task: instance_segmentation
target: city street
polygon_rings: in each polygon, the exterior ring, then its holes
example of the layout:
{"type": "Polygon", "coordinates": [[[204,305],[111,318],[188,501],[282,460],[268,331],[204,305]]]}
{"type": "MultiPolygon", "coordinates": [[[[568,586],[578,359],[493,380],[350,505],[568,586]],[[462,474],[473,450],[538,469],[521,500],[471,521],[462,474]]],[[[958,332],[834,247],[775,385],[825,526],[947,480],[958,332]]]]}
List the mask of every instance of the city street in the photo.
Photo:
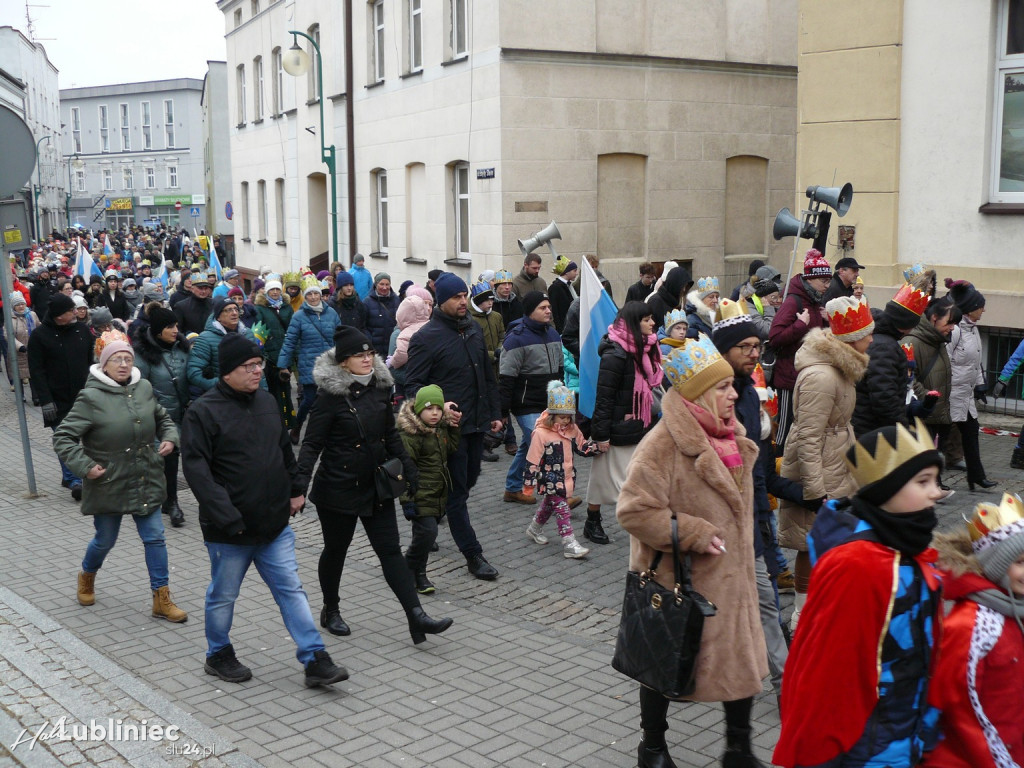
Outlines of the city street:
{"type": "MultiPolygon", "coordinates": [[[[140,540],[129,524],[96,579],[96,606],[80,607],[75,599],[75,579],[92,526],[59,483],[59,470],[37,408],[28,409],[39,498],[28,500],[13,394],[0,402],[0,746],[0,766],[98,765],[103,766],[436,766],[470,768],[544,766],[625,767],[635,765],[639,725],[636,685],[610,667],[629,542],[606,509],[605,526],[613,541],[580,562],[563,558],[551,523],[551,544],[537,547],[523,535],[532,509],[499,501],[509,456],[487,465],[469,504],[486,557],[502,573],[496,582],[481,582],[470,577],[445,528],[428,572],[439,591],[422,599],[428,614],[455,618],[453,629],[414,647],[398,603],[386,585],[366,538],[357,532],[342,582],[342,613],[354,632],[347,638],[322,634],[333,659],[349,668],[351,679],[332,688],[305,689],[295,650],[266,586],[250,571],[237,604],[232,639],[239,659],[253,669],[253,680],[236,686],[204,674],[203,601],[209,566],[191,494],[181,485],[186,527],[166,530],[174,600],[191,615],[186,625],[173,625],[150,618],[150,596],[140,540]],[[160,726],[175,739],[117,739],[121,724],[160,726]],[[90,725],[104,739],[72,738],[72,726],[90,725]]],[[[721,706],[681,703],[670,708],[669,747],[679,766],[717,766],[723,747],[721,706]]],[[[316,616],[321,605],[316,573],[321,534],[314,510],[295,518],[300,572],[316,616]]],[[[981,435],[981,447],[990,478],[1000,480],[999,490],[1020,491],[1024,475],[1008,466],[1014,438],[981,435]]],[[[780,724],[773,694],[765,693],[754,704],[757,755],[768,763],[780,724]]],[[[998,500],[998,493],[969,493],[961,472],[946,476],[958,493],[938,510],[944,526],[952,526],[980,499],[998,500]]],[[[577,486],[585,488],[590,463],[582,460],[577,486]]],[[[582,534],[583,507],[574,516],[582,534]]]]}

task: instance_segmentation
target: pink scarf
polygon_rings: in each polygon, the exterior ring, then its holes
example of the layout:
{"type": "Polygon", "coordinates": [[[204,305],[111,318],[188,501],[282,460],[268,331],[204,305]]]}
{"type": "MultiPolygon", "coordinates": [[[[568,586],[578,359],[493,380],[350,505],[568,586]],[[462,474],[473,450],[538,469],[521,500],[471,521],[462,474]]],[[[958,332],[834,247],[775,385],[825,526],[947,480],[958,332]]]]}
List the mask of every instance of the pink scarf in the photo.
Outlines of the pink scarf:
{"type": "Polygon", "coordinates": [[[733,476],[738,478],[738,471],[742,470],[743,462],[735,437],[735,417],[725,420],[719,420],[712,413],[701,406],[683,398],[683,402],[702,428],[716,453],[733,476]]]}
{"type": "Polygon", "coordinates": [[[623,320],[616,320],[608,329],[609,339],[619,344],[629,355],[634,364],[635,371],[633,389],[633,416],[641,420],[645,428],[651,424],[651,410],[653,402],[653,388],[659,386],[663,377],[663,371],[660,364],[661,356],[656,334],[650,334],[645,337],[642,359],[643,363],[642,368],[636,364],[636,347],[633,335],[628,331],[623,320]]]}

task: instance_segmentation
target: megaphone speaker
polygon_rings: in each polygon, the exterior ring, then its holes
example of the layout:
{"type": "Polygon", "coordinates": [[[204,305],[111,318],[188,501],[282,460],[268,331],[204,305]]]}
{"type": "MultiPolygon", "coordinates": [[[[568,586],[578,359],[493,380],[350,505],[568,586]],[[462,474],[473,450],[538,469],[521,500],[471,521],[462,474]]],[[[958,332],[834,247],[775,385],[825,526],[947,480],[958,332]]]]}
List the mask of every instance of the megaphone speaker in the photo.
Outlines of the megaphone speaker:
{"type": "Polygon", "coordinates": [[[787,206],[779,211],[774,221],[772,233],[775,240],[781,240],[782,238],[792,236],[810,239],[814,238],[815,228],[810,222],[805,227],[801,220],[793,215],[787,206]]]}
{"type": "Polygon", "coordinates": [[[852,202],[853,192],[852,184],[847,183],[842,187],[830,187],[812,186],[807,188],[806,195],[811,200],[827,205],[835,210],[841,218],[849,211],[852,202]]]}
{"type": "Polygon", "coordinates": [[[560,233],[555,222],[551,221],[546,227],[525,240],[521,239],[516,241],[524,256],[532,252],[537,248],[546,244],[548,245],[554,255],[554,249],[550,245],[551,239],[561,239],[560,233]]]}

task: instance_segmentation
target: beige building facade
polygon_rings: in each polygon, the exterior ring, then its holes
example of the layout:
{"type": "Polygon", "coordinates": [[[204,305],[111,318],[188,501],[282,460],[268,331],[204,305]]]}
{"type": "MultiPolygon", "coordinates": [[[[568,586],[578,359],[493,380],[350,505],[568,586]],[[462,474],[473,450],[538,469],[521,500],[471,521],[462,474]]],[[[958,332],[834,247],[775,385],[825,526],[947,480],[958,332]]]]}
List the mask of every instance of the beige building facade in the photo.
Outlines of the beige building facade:
{"type": "Polygon", "coordinates": [[[518,269],[522,261],[516,242],[556,220],[563,238],[553,246],[574,259],[595,252],[620,298],[643,261],[690,263],[696,274],[718,274],[730,290],[753,257],[784,267],[789,245],[772,241],[770,230],[775,211],[792,201],[796,164],[796,0],[749,0],[683,5],[667,0],[577,0],[555,3],[532,0],[387,0],[354,4],[353,93],[345,93],[343,4],[317,0],[220,1],[226,19],[236,251],[239,264],[291,268],[331,254],[329,182],[320,154],[319,111],[314,80],[280,75],[276,59],[291,46],[290,28],[320,35],[326,143],[337,146],[339,251],[346,266],[355,250],[367,255],[367,268],[422,282],[428,269],[447,269],[469,279],[485,269],[518,269]],[[352,98],[356,239],[349,242],[345,110],[352,98]]]}

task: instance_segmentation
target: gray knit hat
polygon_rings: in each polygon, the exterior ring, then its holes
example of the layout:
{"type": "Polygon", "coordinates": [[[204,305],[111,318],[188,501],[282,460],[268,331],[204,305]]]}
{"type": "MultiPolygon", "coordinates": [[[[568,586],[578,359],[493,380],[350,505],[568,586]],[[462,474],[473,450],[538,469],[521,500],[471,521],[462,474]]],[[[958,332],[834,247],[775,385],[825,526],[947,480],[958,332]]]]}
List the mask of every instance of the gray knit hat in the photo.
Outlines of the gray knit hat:
{"type": "Polygon", "coordinates": [[[1024,519],[1021,501],[1014,496],[1004,493],[1001,503],[997,508],[994,504],[980,503],[968,525],[974,553],[986,577],[1003,588],[1009,590],[1008,568],[1024,554],[1024,519]]]}

